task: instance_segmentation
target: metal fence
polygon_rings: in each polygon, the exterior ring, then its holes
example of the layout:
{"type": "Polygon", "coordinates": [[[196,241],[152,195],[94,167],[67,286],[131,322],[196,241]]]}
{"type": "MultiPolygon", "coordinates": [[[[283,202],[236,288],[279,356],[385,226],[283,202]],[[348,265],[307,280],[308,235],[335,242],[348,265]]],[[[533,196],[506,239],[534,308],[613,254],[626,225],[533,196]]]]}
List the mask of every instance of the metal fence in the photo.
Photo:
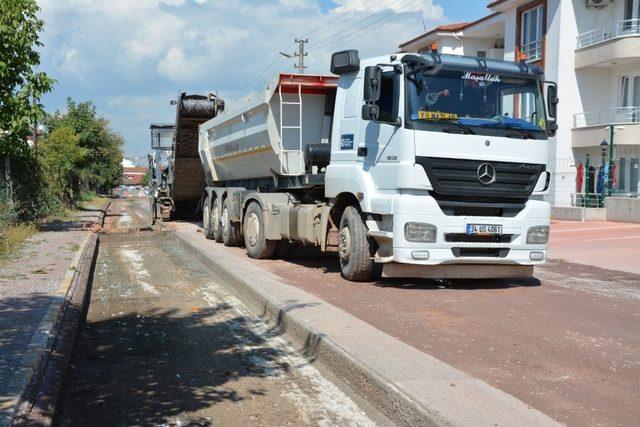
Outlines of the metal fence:
{"type": "Polygon", "coordinates": [[[542,50],[543,44],[542,40],[538,40],[522,45],[520,51],[526,55],[526,62],[534,62],[540,60],[542,57],[542,50]]]}
{"type": "Polygon", "coordinates": [[[588,47],[609,40],[622,37],[640,35],[640,19],[628,19],[630,20],[617,21],[610,27],[605,26],[581,34],[577,36],[577,49],[588,47]]]}
{"type": "Polygon", "coordinates": [[[636,106],[630,107],[622,107],[579,113],[574,115],[574,127],[578,128],[594,126],[618,124],[627,124],[640,123],[640,107],[636,106]]]}

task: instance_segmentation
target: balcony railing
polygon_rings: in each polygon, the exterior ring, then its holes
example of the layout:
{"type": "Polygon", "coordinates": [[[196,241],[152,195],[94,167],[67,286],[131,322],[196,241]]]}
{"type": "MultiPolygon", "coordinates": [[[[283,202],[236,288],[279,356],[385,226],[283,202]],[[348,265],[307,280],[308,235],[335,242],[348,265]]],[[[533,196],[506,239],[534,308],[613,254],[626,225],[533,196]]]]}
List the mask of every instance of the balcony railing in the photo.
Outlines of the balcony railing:
{"type": "Polygon", "coordinates": [[[640,123],[640,107],[635,106],[633,107],[624,107],[593,111],[576,114],[574,116],[574,128],[619,124],[627,124],[640,123]]]}
{"type": "Polygon", "coordinates": [[[542,40],[538,40],[522,45],[520,51],[526,55],[526,62],[534,62],[540,60],[542,57],[542,47],[543,45],[542,40]]]}
{"type": "Polygon", "coordinates": [[[577,40],[578,49],[587,47],[613,39],[629,36],[640,35],[640,19],[631,19],[627,20],[619,21],[610,27],[605,26],[578,35],[577,40]]]}

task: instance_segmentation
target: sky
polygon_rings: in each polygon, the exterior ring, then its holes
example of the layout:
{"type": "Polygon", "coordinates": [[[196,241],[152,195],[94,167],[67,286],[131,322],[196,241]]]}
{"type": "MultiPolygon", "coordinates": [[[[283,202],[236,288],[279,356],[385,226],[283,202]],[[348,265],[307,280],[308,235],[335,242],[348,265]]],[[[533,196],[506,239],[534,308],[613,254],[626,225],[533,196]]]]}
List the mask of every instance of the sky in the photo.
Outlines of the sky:
{"type": "Polygon", "coordinates": [[[293,72],[294,59],[288,59],[277,52],[293,53],[295,38],[308,38],[307,73],[328,73],[331,52],[346,49],[359,49],[361,58],[395,52],[399,44],[441,24],[475,20],[487,14],[487,0],[38,0],[45,28],[41,36],[41,69],[57,80],[54,90],[42,99],[47,111],[65,110],[67,96],[78,102],[93,100],[98,111],[125,140],[124,154],[142,156],[150,150],[149,124],[154,123],[171,123],[175,118],[175,107],[168,103],[182,92],[198,94],[216,93],[227,102],[243,98],[260,89],[278,72],[293,72]]]}

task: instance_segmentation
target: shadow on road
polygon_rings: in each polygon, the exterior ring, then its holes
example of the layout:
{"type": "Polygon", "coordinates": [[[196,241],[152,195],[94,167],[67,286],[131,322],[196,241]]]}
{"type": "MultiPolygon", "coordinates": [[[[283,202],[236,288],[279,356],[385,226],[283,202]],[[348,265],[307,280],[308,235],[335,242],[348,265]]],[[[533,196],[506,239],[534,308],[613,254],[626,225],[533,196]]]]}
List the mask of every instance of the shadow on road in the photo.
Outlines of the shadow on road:
{"type": "MultiPolygon", "coordinates": [[[[540,280],[534,277],[521,279],[484,279],[480,280],[474,279],[441,280],[427,279],[395,279],[385,278],[375,282],[376,286],[408,289],[425,290],[453,289],[462,290],[491,289],[503,289],[523,287],[533,287],[542,285],[540,280]]],[[[296,249],[284,261],[306,268],[316,270],[326,274],[340,274],[340,269],[336,253],[323,253],[317,248],[305,247],[301,247],[296,249]]]]}
{"type": "MultiPolygon", "coordinates": [[[[126,425],[131,424],[154,425],[172,422],[183,413],[193,413],[225,401],[236,402],[267,393],[260,386],[251,387],[251,382],[238,384],[243,378],[279,376],[289,371],[290,367],[282,358],[283,352],[265,345],[265,339],[255,333],[254,320],[236,315],[220,322],[214,318],[232,309],[224,303],[214,307],[199,309],[188,315],[182,315],[173,310],[155,310],[142,313],[130,313],[87,324],[85,328],[67,393],[61,425],[126,425]]],[[[209,425],[206,419],[187,419],[186,424],[209,425]]]]}

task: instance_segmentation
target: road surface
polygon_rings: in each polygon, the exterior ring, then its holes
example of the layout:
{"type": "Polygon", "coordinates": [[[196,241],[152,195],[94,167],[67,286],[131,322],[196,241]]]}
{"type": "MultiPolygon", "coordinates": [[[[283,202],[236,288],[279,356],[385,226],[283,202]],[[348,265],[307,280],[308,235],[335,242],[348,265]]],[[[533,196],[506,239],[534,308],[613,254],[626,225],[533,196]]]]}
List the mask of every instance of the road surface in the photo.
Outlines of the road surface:
{"type": "MultiPolygon", "coordinates": [[[[555,260],[536,271],[536,279],[524,280],[443,281],[387,280],[380,283],[351,283],[340,278],[336,256],[296,250],[296,257],[286,260],[249,260],[241,248],[227,248],[242,262],[251,262],[281,277],[283,281],[313,294],[363,320],[386,333],[512,395],[561,422],[576,425],[637,425],[640,410],[640,275],[555,260]]],[[[220,294],[207,278],[205,267],[164,243],[172,233],[116,233],[117,228],[146,226],[145,201],[121,200],[114,204],[114,233],[104,238],[87,328],[73,381],[68,419],[82,421],[89,415],[125,423],[134,420],[152,423],[178,419],[200,420],[208,416],[217,422],[236,421],[239,414],[258,416],[269,405],[252,404],[252,390],[261,389],[266,396],[275,396],[282,387],[280,381],[305,384],[295,370],[278,367],[280,358],[270,356],[273,347],[250,315],[236,313],[240,303],[220,294]],[[294,377],[281,374],[270,376],[256,367],[258,375],[241,370],[244,362],[234,364],[222,356],[230,351],[242,355],[244,361],[253,359],[233,333],[227,334],[229,319],[242,318],[240,335],[267,345],[257,367],[266,361],[294,377]],[[228,419],[211,409],[239,408],[228,419]],[[218,371],[217,365],[230,363],[229,374],[218,371]],[[181,361],[190,369],[178,370],[181,361]],[[115,415],[106,408],[118,408],[115,415]]],[[[290,395],[282,397],[286,403],[278,404],[284,412],[267,419],[242,418],[250,424],[315,421],[318,413],[308,407],[299,415],[290,395]]],[[[162,227],[196,233],[200,228],[195,224],[174,221],[162,227]]],[[[350,404],[345,417],[366,422],[359,410],[350,404]]],[[[314,397],[313,388],[302,385],[303,395],[314,397]]],[[[338,417],[342,410],[334,407],[329,417],[338,417]]],[[[216,245],[202,236],[202,245],[216,245]]]]}
{"type": "Polygon", "coordinates": [[[250,314],[241,302],[226,293],[211,279],[208,267],[191,257],[162,232],[130,231],[147,227],[146,199],[121,199],[115,201],[106,222],[108,233],[102,236],[86,326],[83,331],[65,398],[61,425],[284,425],[288,424],[373,425],[372,419],[342,391],[311,366],[275,331],[269,330],[259,318],[250,314]]]}
{"type": "MultiPolygon", "coordinates": [[[[289,260],[252,260],[244,256],[244,248],[228,248],[245,262],[251,262],[281,277],[284,282],[300,288],[342,309],[394,337],[510,394],[559,421],[575,425],[637,425],[640,413],[640,275],[557,260],[537,269],[533,280],[437,281],[421,280],[385,280],[379,283],[354,283],[341,279],[335,255],[300,249],[289,260]]],[[[628,257],[634,256],[633,252],[628,252],[620,245],[632,240],[619,241],[616,250],[628,257]]],[[[195,224],[173,222],[172,226],[196,230],[195,224]]],[[[217,244],[203,238],[202,245],[217,244]]],[[[579,251],[582,244],[578,242],[573,248],[579,251]]],[[[635,252],[636,265],[640,259],[635,252]]]]}

